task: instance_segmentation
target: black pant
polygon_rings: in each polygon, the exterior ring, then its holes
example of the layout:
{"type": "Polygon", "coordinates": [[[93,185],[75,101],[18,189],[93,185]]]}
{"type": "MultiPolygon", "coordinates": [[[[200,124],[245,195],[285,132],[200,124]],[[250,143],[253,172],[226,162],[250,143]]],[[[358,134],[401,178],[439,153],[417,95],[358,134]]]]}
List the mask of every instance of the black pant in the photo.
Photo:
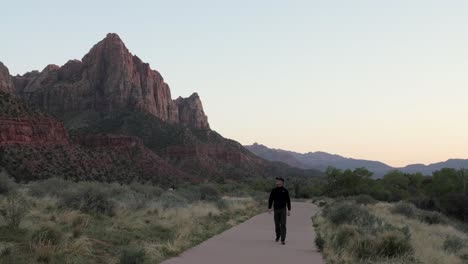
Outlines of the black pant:
{"type": "Polygon", "coordinates": [[[286,225],[287,213],[286,208],[281,208],[283,209],[275,209],[274,212],[274,217],[275,227],[276,237],[277,239],[281,238],[281,241],[285,241],[286,235],[286,225]]]}

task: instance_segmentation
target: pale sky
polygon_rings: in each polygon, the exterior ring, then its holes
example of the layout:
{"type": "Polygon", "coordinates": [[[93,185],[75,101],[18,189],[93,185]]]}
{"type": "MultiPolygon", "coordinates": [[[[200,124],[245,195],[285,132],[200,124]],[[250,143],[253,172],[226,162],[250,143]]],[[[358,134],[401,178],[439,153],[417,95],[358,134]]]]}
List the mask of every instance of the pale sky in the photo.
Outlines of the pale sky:
{"type": "Polygon", "coordinates": [[[449,158],[468,158],[468,1],[395,0],[287,1],[264,0],[130,1],[58,1],[26,1],[16,0],[2,3],[0,22],[0,58],[9,68],[12,74],[21,74],[32,69],[42,69],[48,64],[63,65],[68,59],[79,59],[108,32],[118,33],[131,51],[160,72],[171,87],[173,97],[188,96],[195,91],[200,94],[212,128],[224,135],[245,144],[257,142],[273,147],[303,152],[324,151],[350,157],[379,160],[395,166],[443,161],[449,158]]]}

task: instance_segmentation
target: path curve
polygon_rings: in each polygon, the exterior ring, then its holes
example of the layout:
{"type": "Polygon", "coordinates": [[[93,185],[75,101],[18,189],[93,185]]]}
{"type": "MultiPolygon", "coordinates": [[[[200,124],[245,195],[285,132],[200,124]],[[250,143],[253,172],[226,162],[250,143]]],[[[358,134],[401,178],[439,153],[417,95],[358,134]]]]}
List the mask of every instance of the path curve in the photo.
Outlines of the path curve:
{"type": "Polygon", "coordinates": [[[222,233],[183,253],[181,256],[170,259],[161,264],[257,264],[261,263],[276,264],[292,263],[297,264],[323,264],[324,262],[320,253],[316,248],[314,242],[315,235],[312,224],[311,218],[318,210],[314,203],[296,202],[292,204],[292,211],[291,215],[287,220],[287,232],[286,245],[274,242],[274,231],[273,214],[264,213],[256,216],[245,222],[222,233]]]}

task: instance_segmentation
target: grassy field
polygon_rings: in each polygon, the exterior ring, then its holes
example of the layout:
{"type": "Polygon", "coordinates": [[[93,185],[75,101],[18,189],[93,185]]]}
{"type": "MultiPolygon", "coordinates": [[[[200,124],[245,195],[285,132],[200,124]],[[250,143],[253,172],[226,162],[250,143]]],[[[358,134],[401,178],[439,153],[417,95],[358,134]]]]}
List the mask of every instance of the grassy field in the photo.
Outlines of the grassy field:
{"type": "Polygon", "coordinates": [[[257,198],[234,199],[222,198],[217,188],[209,185],[189,186],[170,191],[166,191],[154,186],[136,183],[128,185],[121,185],[113,183],[85,182],[71,182],[59,179],[51,179],[26,185],[15,184],[3,173],[0,178],[0,263],[119,263],[126,264],[149,263],[158,263],[183,251],[245,220],[258,213],[263,199],[257,198]]]}
{"type": "Polygon", "coordinates": [[[312,219],[317,235],[316,244],[323,253],[328,264],[365,263],[371,264],[398,263],[403,264],[407,263],[448,264],[468,263],[468,238],[464,224],[452,220],[436,212],[426,211],[418,209],[411,204],[403,202],[395,203],[376,202],[372,198],[365,196],[333,200],[327,198],[314,201],[324,209],[312,219]]]}

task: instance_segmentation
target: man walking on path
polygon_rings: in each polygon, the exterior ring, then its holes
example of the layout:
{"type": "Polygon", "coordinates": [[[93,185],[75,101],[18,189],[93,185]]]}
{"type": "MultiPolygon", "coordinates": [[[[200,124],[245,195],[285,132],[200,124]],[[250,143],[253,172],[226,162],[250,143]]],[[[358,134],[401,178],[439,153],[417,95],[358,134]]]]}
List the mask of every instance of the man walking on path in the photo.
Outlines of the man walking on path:
{"type": "Polygon", "coordinates": [[[276,237],[276,241],[277,243],[281,237],[281,242],[284,246],[286,235],[286,222],[287,216],[290,216],[291,206],[290,198],[288,190],[284,186],[284,178],[276,178],[276,187],[271,192],[269,199],[268,209],[270,214],[273,206],[274,210],[274,217],[276,237]]]}

